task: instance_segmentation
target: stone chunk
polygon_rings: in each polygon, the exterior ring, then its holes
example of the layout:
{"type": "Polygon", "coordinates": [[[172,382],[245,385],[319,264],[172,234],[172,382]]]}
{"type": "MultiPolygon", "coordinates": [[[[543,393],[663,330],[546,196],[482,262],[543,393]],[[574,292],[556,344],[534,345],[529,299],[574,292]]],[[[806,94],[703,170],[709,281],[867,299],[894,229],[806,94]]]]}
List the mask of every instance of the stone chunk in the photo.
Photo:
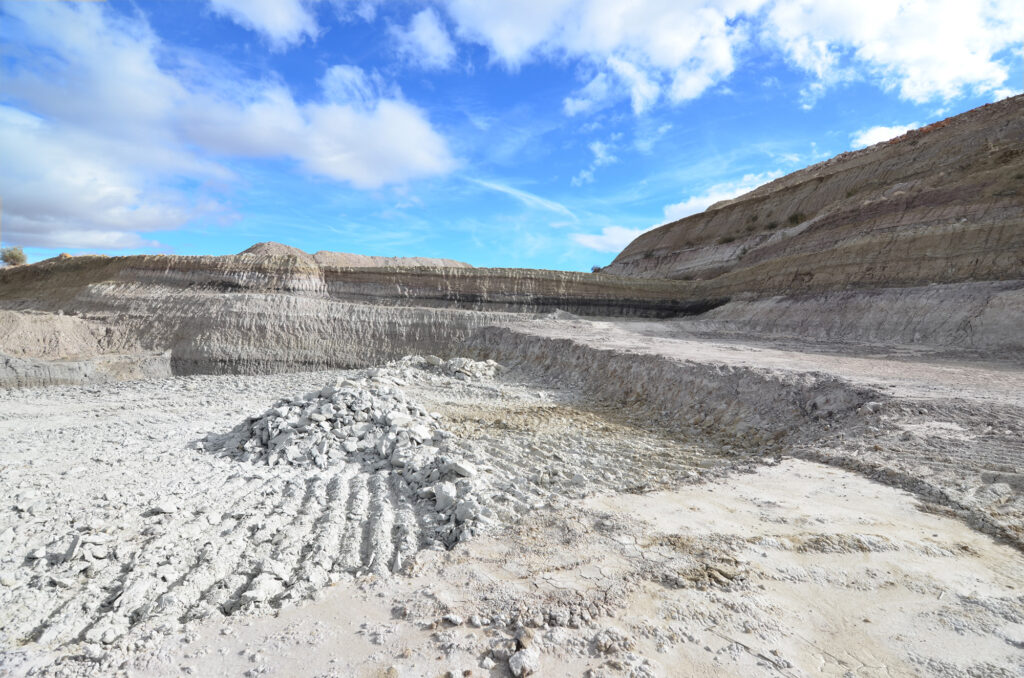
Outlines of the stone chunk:
{"type": "Polygon", "coordinates": [[[453,505],[457,497],[457,488],[452,482],[441,482],[434,485],[435,505],[436,510],[443,511],[447,509],[453,505]]]}
{"type": "Polygon", "coordinates": [[[531,647],[518,651],[509,658],[509,667],[512,674],[518,678],[534,674],[539,670],[539,651],[535,648],[531,647]]]}
{"type": "Polygon", "coordinates": [[[470,499],[468,500],[464,500],[459,502],[455,510],[455,517],[457,521],[461,523],[473,519],[479,514],[480,506],[475,500],[470,499]]]}
{"type": "Polygon", "coordinates": [[[386,420],[389,426],[393,428],[402,428],[410,425],[413,420],[408,414],[404,414],[396,411],[388,413],[386,420]]]}
{"type": "Polygon", "coordinates": [[[449,469],[456,474],[463,477],[471,477],[476,475],[477,471],[475,465],[465,460],[459,459],[450,462],[449,469]]]}

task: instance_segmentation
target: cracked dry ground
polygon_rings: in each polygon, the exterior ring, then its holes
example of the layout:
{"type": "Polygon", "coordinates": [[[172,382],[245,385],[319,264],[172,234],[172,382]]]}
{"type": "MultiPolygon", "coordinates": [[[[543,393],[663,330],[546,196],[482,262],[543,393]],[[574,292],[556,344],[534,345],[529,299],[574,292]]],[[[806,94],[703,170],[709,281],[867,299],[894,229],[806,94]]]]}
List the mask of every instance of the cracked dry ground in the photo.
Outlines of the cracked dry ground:
{"type": "Polygon", "coordinates": [[[393,493],[387,473],[342,465],[325,471],[244,464],[191,449],[209,431],[224,431],[281,397],[368,374],[364,371],[248,377],[188,377],[90,387],[57,387],[4,394],[1,424],[6,442],[0,493],[9,500],[0,509],[0,669],[14,675],[417,675],[509,675],[508,657],[522,647],[538,651],[542,675],[1014,675],[1024,672],[1024,599],[1019,588],[1024,556],[946,516],[923,510],[915,497],[840,469],[679,436],[651,416],[646,422],[520,372],[469,382],[407,368],[381,376],[438,413],[485,476],[498,520],[452,550],[420,550],[409,542],[423,513],[393,493]],[[382,566],[405,549],[414,552],[409,572],[397,575],[382,566]],[[265,572],[285,583],[281,590],[262,591],[265,572]],[[68,535],[79,535],[76,552],[67,557],[68,535]]]}

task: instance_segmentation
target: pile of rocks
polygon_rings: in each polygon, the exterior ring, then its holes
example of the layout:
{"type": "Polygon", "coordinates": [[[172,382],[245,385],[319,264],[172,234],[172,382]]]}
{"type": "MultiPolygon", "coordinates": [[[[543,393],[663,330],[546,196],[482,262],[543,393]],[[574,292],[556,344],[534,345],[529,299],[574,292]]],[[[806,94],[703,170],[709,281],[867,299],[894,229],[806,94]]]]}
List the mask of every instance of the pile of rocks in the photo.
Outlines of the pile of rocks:
{"type": "Polygon", "coordinates": [[[357,464],[361,472],[372,473],[386,471],[401,493],[433,514],[431,522],[449,528],[439,531],[439,539],[449,546],[470,534],[478,521],[486,521],[494,515],[481,505],[481,490],[485,488],[476,465],[466,458],[451,434],[439,426],[440,415],[428,412],[419,404],[409,400],[398,387],[346,381],[300,397],[279,400],[261,415],[248,418],[226,434],[210,434],[198,445],[201,449],[242,462],[325,470],[340,464],[357,464]]]}
{"type": "Polygon", "coordinates": [[[450,435],[438,427],[437,418],[415,403],[408,401],[400,390],[387,386],[366,388],[354,382],[347,381],[336,387],[330,387],[296,398],[279,400],[264,413],[246,420],[225,436],[207,436],[205,448],[220,448],[220,453],[245,462],[300,466],[312,464],[322,469],[331,464],[353,460],[379,462],[379,468],[389,465],[403,468],[419,459],[435,457],[450,435]]]}

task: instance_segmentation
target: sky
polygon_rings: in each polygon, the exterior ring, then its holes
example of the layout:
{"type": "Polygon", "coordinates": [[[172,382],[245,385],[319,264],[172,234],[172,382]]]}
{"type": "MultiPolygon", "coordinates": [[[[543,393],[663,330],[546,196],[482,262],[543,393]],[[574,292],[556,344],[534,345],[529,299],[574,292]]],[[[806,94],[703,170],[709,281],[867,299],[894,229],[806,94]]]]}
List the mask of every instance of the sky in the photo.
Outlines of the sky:
{"type": "Polygon", "coordinates": [[[23,247],[31,262],[65,253],[231,254],[268,239],[312,252],[326,250],[375,255],[448,257],[480,266],[584,270],[605,265],[636,235],[839,153],[886,140],[902,132],[1021,92],[1024,81],[1024,3],[1019,0],[545,0],[279,0],[73,1],[0,0],[0,242],[23,247]]]}

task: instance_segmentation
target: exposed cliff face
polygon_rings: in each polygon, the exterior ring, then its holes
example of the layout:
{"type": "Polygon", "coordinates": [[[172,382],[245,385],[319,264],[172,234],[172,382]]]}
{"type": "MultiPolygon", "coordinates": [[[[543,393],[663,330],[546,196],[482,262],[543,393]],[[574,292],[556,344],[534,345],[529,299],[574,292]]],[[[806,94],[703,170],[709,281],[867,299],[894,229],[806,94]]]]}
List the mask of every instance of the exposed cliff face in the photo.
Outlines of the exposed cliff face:
{"type": "Polygon", "coordinates": [[[447,355],[478,328],[559,310],[573,313],[662,317],[709,309],[714,303],[683,292],[686,283],[562,272],[508,269],[335,267],[322,265],[313,257],[280,251],[220,257],[83,257],[51,260],[0,272],[0,312],[0,355],[9,355],[0,384],[31,385],[47,382],[74,383],[77,375],[95,381],[124,374],[120,356],[135,355],[176,374],[239,372],[250,373],[369,365],[410,353],[429,352],[447,355]]]}
{"type": "Polygon", "coordinates": [[[634,315],[644,317],[664,317],[705,311],[725,301],[707,296],[691,283],[663,280],[645,280],[618,276],[528,269],[334,267],[319,264],[311,257],[242,254],[222,257],[137,256],[112,258],[91,256],[50,260],[30,266],[0,270],[0,307],[75,312],[84,310],[78,305],[79,295],[97,285],[118,286],[127,296],[153,285],[180,291],[225,293],[230,292],[283,293],[341,301],[388,305],[442,307],[470,310],[544,313],[559,310],[588,315],[634,315]]]}
{"type": "Polygon", "coordinates": [[[1024,259],[1024,95],[974,110],[860,151],[848,153],[781,178],[740,197],[639,236],[603,271],[625,275],[706,281],[703,293],[729,297],[741,293],[764,296],[856,288],[880,288],[985,280],[1020,280],[1024,259]]]}
{"type": "Polygon", "coordinates": [[[710,332],[825,342],[832,344],[855,343],[949,348],[1004,360],[1024,360],[1024,280],[865,290],[843,290],[814,295],[780,296],[746,301],[737,300],[715,309],[686,324],[691,328],[710,332]]]}

